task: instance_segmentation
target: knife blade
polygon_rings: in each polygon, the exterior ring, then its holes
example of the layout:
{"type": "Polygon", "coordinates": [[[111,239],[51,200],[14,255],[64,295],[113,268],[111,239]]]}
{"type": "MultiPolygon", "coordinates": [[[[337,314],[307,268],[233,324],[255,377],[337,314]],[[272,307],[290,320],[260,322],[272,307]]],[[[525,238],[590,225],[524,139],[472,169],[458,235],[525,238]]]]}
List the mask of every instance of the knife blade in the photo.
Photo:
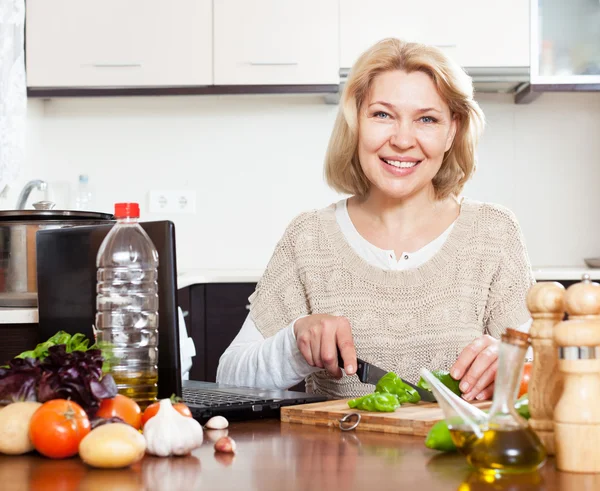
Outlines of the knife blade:
{"type": "MultiPolygon", "coordinates": [[[[376,385],[381,378],[389,372],[378,367],[361,359],[357,358],[357,367],[356,374],[361,382],[369,384],[376,385]]],[[[435,402],[437,401],[433,393],[399,377],[401,381],[415,390],[420,396],[422,401],[429,402],[435,402]]],[[[344,368],[344,361],[338,348],[338,364],[340,368],[344,368]]]]}

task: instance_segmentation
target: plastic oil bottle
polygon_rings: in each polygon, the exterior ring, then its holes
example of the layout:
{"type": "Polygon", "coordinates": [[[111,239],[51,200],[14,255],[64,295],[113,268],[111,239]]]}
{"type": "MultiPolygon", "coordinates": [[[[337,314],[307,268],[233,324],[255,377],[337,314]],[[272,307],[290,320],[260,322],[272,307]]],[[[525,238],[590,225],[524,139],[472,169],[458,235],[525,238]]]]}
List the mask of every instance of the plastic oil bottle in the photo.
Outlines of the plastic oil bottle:
{"type": "Polygon", "coordinates": [[[477,469],[486,472],[515,473],[535,471],[546,461],[546,450],[536,434],[514,408],[515,399],[523,369],[525,354],[529,344],[529,335],[509,328],[502,338],[499,356],[498,371],[496,375],[494,397],[487,420],[481,427],[481,432],[474,432],[471,427],[464,425],[449,426],[453,440],[458,449],[466,456],[469,463],[477,469]]]}
{"type": "Polygon", "coordinates": [[[154,245],[139,223],[139,205],[135,203],[116,203],[114,212],[117,222],[109,232],[100,246],[97,257],[97,289],[95,329],[96,341],[103,350],[103,354],[120,393],[136,400],[142,409],[157,399],[158,366],[158,254],[154,245]]]}

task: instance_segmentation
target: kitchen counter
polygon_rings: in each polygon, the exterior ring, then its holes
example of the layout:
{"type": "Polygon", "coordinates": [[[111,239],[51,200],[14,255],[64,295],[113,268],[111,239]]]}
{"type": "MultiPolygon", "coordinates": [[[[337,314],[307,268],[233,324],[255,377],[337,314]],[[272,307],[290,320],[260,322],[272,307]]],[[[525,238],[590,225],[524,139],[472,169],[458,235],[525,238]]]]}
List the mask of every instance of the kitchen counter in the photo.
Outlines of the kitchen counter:
{"type": "Polygon", "coordinates": [[[474,473],[460,454],[444,454],[425,448],[423,438],[374,432],[343,432],[336,428],[280,423],[277,419],[231,424],[229,434],[237,443],[236,455],[215,453],[211,442],[206,437],[203,445],[187,457],[165,458],[146,457],[132,468],[113,470],[101,470],[88,468],[79,459],[53,460],[35,456],[0,456],[0,473],[4,483],[9,483],[9,489],[126,489],[130,491],[179,489],[244,490],[279,491],[283,489],[294,490],[392,491],[418,489],[422,491],[497,490],[550,491],[600,489],[600,475],[562,473],[557,471],[552,458],[536,473],[507,476],[495,482],[492,478],[474,473]]]}
{"type": "Polygon", "coordinates": [[[550,280],[565,281],[581,281],[584,274],[588,274],[592,280],[600,280],[600,269],[596,268],[589,268],[585,266],[578,267],[576,266],[566,266],[564,267],[534,267],[533,269],[534,275],[537,281],[546,281],[550,280]]]}
{"type": "Polygon", "coordinates": [[[38,309],[33,307],[29,308],[14,308],[2,307],[0,310],[0,324],[37,324],[39,319],[38,314],[38,309]]]}
{"type": "MultiPolygon", "coordinates": [[[[184,288],[188,286],[196,284],[219,283],[257,283],[264,271],[259,269],[184,269],[178,275],[178,288],[184,288]]],[[[533,267],[534,275],[537,281],[546,281],[550,280],[567,281],[580,281],[583,274],[589,274],[592,280],[600,280],[600,269],[592,269],[585,266],[573,266],[555,267],[538,266],[533,267]]]]}

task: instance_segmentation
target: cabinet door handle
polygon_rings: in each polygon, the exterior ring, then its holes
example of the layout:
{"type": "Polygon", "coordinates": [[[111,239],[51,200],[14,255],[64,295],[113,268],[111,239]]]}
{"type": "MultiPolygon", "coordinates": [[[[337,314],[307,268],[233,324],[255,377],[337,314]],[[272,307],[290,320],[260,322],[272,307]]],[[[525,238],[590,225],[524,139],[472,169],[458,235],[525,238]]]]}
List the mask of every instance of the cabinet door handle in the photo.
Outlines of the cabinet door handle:
{"type": "Polygon", "coordinates": [[[189,316],[189,311],[182,311],[182,314],[184,318],[188,316],[189,316]]]}
{"type": "Polygon", "coordinates": [[[245,309],[249,311],[251,306],[250,304],[249,304],[245,306],[245,309]]]}

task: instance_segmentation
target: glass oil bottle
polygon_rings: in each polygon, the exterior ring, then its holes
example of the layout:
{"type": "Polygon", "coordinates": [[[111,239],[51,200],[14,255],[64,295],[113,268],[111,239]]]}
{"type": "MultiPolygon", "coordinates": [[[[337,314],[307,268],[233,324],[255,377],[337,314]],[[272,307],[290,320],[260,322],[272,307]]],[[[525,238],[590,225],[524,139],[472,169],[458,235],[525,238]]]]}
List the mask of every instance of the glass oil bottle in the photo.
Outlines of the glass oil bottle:
{"type": "Polygon", "coordinates": [[[488,414],[454,394],[438,380],[425,367],[421,371],[422,377],[428,382],[443,412],[452,438],[457,448],[474,468],[486,474],[519,473],[533,471],[541,466],[546,460],[546,450],[536,434],[514,408],[516,396],[523,370],[525,354],[529,344],[529,335],[509,328],[506,334],[502,336],[495,385],[494,399],[488,414]]]}
{"type": "Polygon", "coordinates": [[[495,386],[494,397],[487,421],[481,428],[483,437],[478,437],[471,431],[465,432],[460,427],[451,429],[452,438],[457,446],[467,457],[468,462],[474,467],[483,471],[514,473],[535,471],[546,461],[546,450],[536,434],[516,411],[514,405],[523,369],[525,354],[529,344],[529,335],[509,328],[506,334],[502,335],[495,386]]]}

